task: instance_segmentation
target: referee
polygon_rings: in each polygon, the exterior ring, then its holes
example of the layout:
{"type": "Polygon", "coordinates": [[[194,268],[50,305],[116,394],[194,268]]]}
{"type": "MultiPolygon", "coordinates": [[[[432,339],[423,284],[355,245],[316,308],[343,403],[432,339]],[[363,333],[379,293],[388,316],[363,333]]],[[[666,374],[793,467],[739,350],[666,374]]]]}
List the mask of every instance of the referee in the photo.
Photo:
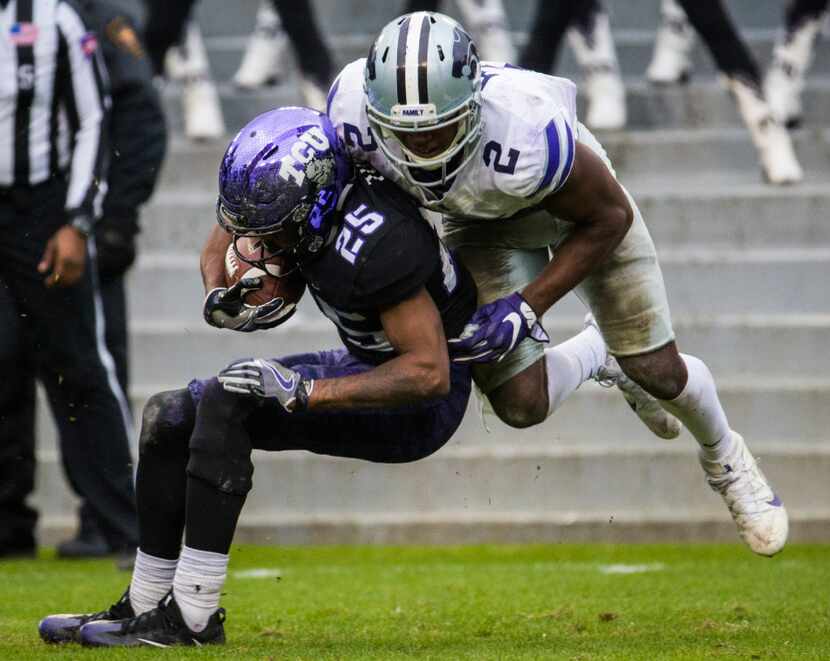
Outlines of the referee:
{"type": "MultiPolygon", "coordinates": [[[[14,374],[27,360],[20,352],[29,353],[47,392],[59,430],[62,458],[73,489],[93,511],[112,550],[136,545],[137,538],[132,468],[128,446],[129,410],[104,341],[105,330],[95,266],[95,242],[90,236],[106,190],[107,140],[106,121],[109,102],[96,36],[88,30],[73,4],[66,0],[0,0],[0,293],[0,301],[16,310],[21,334],[19,353],[0,355],[1,374],[14,374]]],[[[24,553],[32,532],[24,512],[4,512],[0,490],[0,553],[10,546],[24,553]]],[[[15,410],[0,410],[0,452],[16,439],[15,410]]],[[[15,462],[0,456],[0,472],[15,470],[15,462]]],[[[15,388],[14,379],[3,379],[0,388],[15,388]]]]}

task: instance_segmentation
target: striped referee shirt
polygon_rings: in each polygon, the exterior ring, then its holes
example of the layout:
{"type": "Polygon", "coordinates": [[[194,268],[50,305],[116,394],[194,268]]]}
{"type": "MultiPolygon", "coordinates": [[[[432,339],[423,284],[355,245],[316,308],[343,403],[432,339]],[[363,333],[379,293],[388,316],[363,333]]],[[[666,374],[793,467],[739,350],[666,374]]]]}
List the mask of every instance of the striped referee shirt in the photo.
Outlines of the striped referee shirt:
{"type": "Polygon", "coordinates": [[[106,190],[105,176],[108,153],[106,141],[105,120],[109,104],[106,80],[95,34],[89,31],[73,4],[65,0],[0,0],[0,187],[22,187],[36,185],[59,173],[68,174],[68,188],[65,206],[68,221],[79,214],[94,218],[100,215],[100,205],[106,190]]]}

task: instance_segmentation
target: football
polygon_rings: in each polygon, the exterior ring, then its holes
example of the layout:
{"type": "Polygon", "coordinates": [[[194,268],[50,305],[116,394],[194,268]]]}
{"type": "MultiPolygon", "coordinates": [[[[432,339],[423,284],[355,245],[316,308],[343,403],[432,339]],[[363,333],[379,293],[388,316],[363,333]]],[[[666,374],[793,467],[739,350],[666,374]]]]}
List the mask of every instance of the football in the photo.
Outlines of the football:
{"type": "MultiPolygon", "coordinates": [[[[240,259],[232,242],[228,247],[225,257],[225,266],[226,286],[230,287],[244,278],[258,277],[262,279],[262,287],[245,295],[244,302],[249,305],[260,305],[279,297],[283,298],[287,303],[297,303],[305,292],[305,282],[298,269],[286,276],[279,277],[294,267],[289,264],[288,259],[282,256],[273,256],[266,260],[267,272],[240,259]]],[[[260,254],[260,245],[257,239],[243,237],[237,241],[236,248],[243,256],[253,259],[258,259],[260,254]]]]}

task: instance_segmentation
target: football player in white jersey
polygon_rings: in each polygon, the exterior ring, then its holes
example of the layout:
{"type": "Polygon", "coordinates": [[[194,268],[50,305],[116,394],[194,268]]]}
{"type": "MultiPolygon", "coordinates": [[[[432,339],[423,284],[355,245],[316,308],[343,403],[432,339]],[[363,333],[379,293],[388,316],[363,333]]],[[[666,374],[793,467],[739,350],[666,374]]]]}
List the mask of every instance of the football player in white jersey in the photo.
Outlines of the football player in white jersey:
{"type": "Polygon", "coordinates": [[[474,379],[502,421],[519,428],[543,422],[585,379],[615,382],[647,427],[662,437],[675,437],[684,422],[700,445],[700,461],[710,485],[723,496],[742,537],[754,552],[772,556],[784,546],[789,528],[786,510],[761,473],[741,436],[730,428],[708,369],[699,358],[678,353],[656,250],[634,200],[619,183],[602,146],[576,118],[576,86],[570,81],[498,63],[480,63],[475,46],[461,24],[439,13],[417,12],[397,18],[383,29],[366,57],[346,66],[329,91],[328,112],[354,158],[364,159],[419,200],[422,207],[442,214],[445,238],[476,279],[481,305],[461,336],[452,341],[454,360],[475,362],[474,379]],[[537,319],[573,289],[593,312],[582,333],[562,344],[545,350],[546,333],[537,319]]]}

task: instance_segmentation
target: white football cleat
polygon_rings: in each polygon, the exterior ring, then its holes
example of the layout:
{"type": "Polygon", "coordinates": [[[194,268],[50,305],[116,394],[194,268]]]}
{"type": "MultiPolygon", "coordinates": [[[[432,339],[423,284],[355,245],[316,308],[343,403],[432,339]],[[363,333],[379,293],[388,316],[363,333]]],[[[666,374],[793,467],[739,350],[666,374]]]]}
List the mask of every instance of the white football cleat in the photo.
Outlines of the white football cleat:
{"type": "Polygon", "coordinates": [[[304,105],[321,112],[325,112],[327,108],[327,91],[319,84],[310,78],[300,74],[298,81],[300,92],[304,105]]]}
{"type": "Polygon", "coordinates": [[[170,48],[165,55],[165,73],[169,79],[180,82],[190,78],[210,77],[209,64],[206,51],[200,29],[196,23],[189,21],[185,27],[184,40],[170,48]]]}
{"type": "Polygon", "coordinates": [[[192,78],[183,81],[182,102],[185,135],[189,138],[195,140],[209,140],[222,137],[225,133],[225,127],[218,94],[215,86],[209,78],[192,78]]]}
{"type": "Polygon", "coordinates": [[[768,182],[775,185],[786,185],[800,182],[804,175],[795,153],[791,138],[787,130],[773,119],[767,126],[763,127],[761,136],[758,143],[759,155],[764,175],[768,182]]]}
{"type": "Polygon", "coordinates": [[[772,489],[740,435],[733,431],[733,451],[720,461],[709,461],[700,456],[700,462],[706,474],[706,479],[711,488],[722,496],[735,522],[741,537],[754,553],[772,557],[784,547],[788,534],[788,514],[782,502],[772,489]]]}
{"type": "Polygon", "coordinates": [[[774,49],[772,62],[764,82],[764,92],[773,115],[780,124],[789,127],[795,127],[800,123],[802,112],[801,96],[804,85],[804,78],[813,58],[813,46],[817,35],[821,27],[822,17],[802,21],[798,27],[777,40],[774,49]]]}
{"type": "MultiPolygon", "coordinates": [[[[598,371],[595,380],[604,387],[616,386],[622,393],[627,403],[651,432],[663,439],[673,439],[677,437],[682,429],[682,424],[677,418],[662,407],[657,399],[647,392],[624,373],[616,360],[612,355],[608,353],[605,364],[598,371]]],[[[593,326],[600,330],[593,315],[589,313],[585,318],[585,326],[593,326]]]]}
{"type": "Polygon", "coordinates": [[[256,17],[256,26],[247,44],[246,49],[239,67],[233,78],[234,83],[238,86],[245,89],[254,89],[267,85],[275,84],[279,78],[281,60],[285,57],[287,46],[287,37],[282,27],[280,19],[269,1],[265,0],[258,9],[256,17]]]}
{"type": "Polygon", "coordinates": [[[769,183],[780,185],[797,183],[803,179],[803,172],[796,156],[790,136],[784,127],[775,120],[767,103],[757,88],[737,78],[725,77],[725,82],[735,99],[742,118],[749,131],[759,155],[760,164],[765,178],[769,183]]]}
{"type": "Polygon", "coordinates": [[[168,77],[182,83],[182,104],[184,131],[187,137],[196,140],[207,140],[222,137],[226,132],[219,97],[215,86],[211,79],[206,50],[198,26],[190,21],[186,29],[184,42],[168,50],[165,61],[165,66],[168,77]]]}
{"type": "Polygon", "coordinates": [[[515,63],[517,59],[516,49],[512,41],[502,0],[455,0],[465,25],[474,34],[479,53],[483,60],[495,62],[515,63]]]}
{"type": "Polygon", "coordinates": [[[588,104],[585,123],[590,129],[605,130],[617,130],[623,128],[626,122],[625,90],[620,74],[618,61],[607,12],[598,12],[594,17],[590,33],[583,33],[580,29],[570,28],[567,32],[568,41],[584,76],[583,88],[588,104]]]}
{"type": "Polygon", "coordinates": [[[618,130],[624,128],[627,119],[624,86],[618,72],[607,70],[595,70],[587,75],[583,85],[588,103],[585,122],[588,127],[595,130],[618,130]]]}
{"type": "Polygon", "coordinates": [[[684,83],[688,81],[692,73],[691,54],[694,44],[694,31],[681,7],[673,0],[663,0],[661,7],[661,23],[657,32],[654,52],[646,73],[647,79],[653,84],[669,84],[684,83]]]}

